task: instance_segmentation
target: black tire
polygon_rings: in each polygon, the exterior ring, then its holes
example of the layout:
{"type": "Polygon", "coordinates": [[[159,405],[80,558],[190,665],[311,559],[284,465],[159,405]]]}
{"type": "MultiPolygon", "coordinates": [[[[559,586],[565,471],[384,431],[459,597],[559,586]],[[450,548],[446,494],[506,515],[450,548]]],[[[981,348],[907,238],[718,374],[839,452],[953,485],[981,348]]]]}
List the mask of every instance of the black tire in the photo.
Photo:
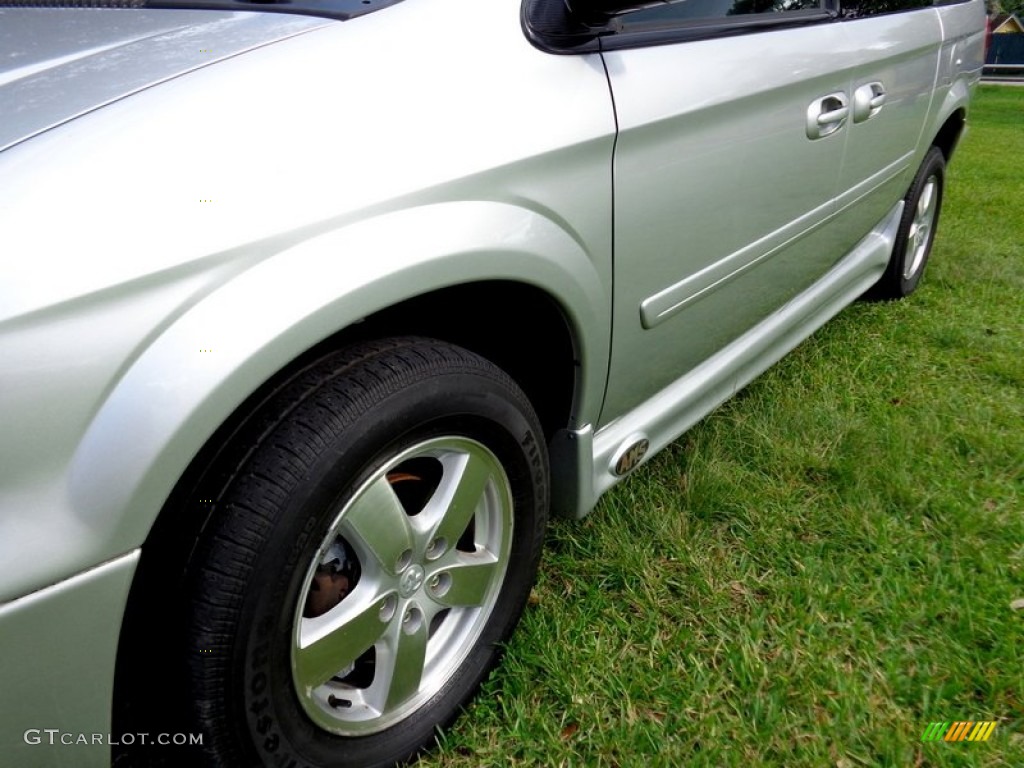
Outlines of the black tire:
{"type": "Polygon", "coordinates": [[[915,177],[905,198],[905,204],[890,261],[883,275],[867,294],[868,299],[885,300],[900,299],[909,295],[917,288],[929,259],[941,211],[945,173],[945,157],[938,147],[932,146],[926,155],[915,177]]]}
{"type": "Polygon", "coordinates": [[[540,426],[528,400],[511,379],[483,358],[452,345],[416,337],[355,345],[309,368],[281,391],[232,448],[217,474],[217,488],[200,489],[198,496],[214,499],[214,512],[191,557],[186,586],[190,607],[189,694],[194,704],[195,728],[204,734],[204,752],[212,765],[234,768],[242,766],[384,766],[415,759],[455,717],[499,658],[500,647],[515,627],[535,578],[547,515],[549,490],[548,463],[540,426]],[[471,580],[459,568],[478,555],[492,557],[480,540],[496,551],[493,562],[471,580]],[[347,660],[364,630],[382,634],[350,664],[347,660]],[[324,640],[301,640],[327,619],[339,622],[324,640]],[[478,499],[469,472],[451,468],[470,465],[484,480],[478,499]],[[437,502],[437,488],[452,490],[463,501],[437,502]],[[464,596],[465,586],[482,582],[485,597],[464,596]],[[471,506],[468,527],[457,536],[443,536],[458,529],[471,506]],[[377,718],[371,701],[384,702],[377,718]],[[445,599],[458,605],[438,608],[445,599]]]}

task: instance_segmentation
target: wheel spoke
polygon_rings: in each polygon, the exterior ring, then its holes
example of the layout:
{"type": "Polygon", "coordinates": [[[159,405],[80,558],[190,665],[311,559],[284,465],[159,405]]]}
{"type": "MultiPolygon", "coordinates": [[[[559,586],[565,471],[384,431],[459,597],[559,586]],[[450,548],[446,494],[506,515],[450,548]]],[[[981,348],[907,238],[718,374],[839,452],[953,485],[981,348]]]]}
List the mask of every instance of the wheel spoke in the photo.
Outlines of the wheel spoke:
{"type": "Polygon", "coordinates": [[[482,605],[485,597],[499,569],[498,561],[485,552],[477,555],[467,555],[461,552],[456,564],[446,568],[442,571],[450,580],[443,593],[434,596],[435,600],[447,607],[474,607],[482,605]]]}
{"type": "Polygon", "coordinates": [[[909,245],[908,250],[912,264],[916,260],[917,250],[919,246],[920,238],[920,227],[916,224],[911,226],[909,238],[909,245]]]}
{"type": "Polygon", "coordinates": [[[393,650],[383,665],[378,662],[377,675],[383,675],[383,688],[386,692],[385,707],[390,708],[397,706],[416,693],[419,689],[423,676],[428,636],[428,622],[423,614],[415,611],[416,615],[412,622],[396,622],[397,630],[394,634],[393,650]]]}
{"type": "Polygon", "coordinates": [[[444,472],[441,483],[428,504],[429,519],[434,525],[430,540],[442,539],[453,547],[466,529],[477,509],[488,483],[492,477],[492,466],[482,457],[472,453],[447,455],[443,460],[444,472]]]}
{"type": "Polygon", "coordinates": [[[343,519],[343,528],[353,546],[361,544],[370,551],[387,573],[393,574],[397,572],[397,564],[405,552],[412,548],[413,540],[408,516],[386,477],[382,476],[365,488],[351,504],[343,519]]]}
{"type": "Polygon", "coordinates": [[[918,221],[924,221],[928,216],[932,206],[932,202],[934,197],[935,187],[933,183],[928,183],[922,191],[918,204],[918,221]]]}
{"type": "Polygon", "coordinates": [[[388,623],[382,620],[381,611],[386,599],[380,598],[350,602],[358,595],[357,591],[329,612],[316,618],[302,619],[299,641],[294,658],[296,679],[309,691],[321,685],[357,659],[383,635],[388,623]]]}

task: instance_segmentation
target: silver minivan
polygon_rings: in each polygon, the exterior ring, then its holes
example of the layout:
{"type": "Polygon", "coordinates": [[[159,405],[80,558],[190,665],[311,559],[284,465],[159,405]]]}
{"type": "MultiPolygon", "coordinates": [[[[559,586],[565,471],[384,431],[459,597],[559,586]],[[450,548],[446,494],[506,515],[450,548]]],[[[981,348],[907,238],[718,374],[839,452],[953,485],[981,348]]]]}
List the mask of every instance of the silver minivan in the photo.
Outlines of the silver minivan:
{"type": "Polygon", "coordinates": [[[970,97],[982,69],[984,10],[982,0],[490,0],[95,0],[0,0],[0,735],[5,759],[17,765],[379,766],[415,758],[474,694],[518,620],[534,580],[549,513],[580,518],[612,487],[859,296],[896,300],[914,291],[927,264],[943,199],[945,169],[965,128],[970,97]]]}

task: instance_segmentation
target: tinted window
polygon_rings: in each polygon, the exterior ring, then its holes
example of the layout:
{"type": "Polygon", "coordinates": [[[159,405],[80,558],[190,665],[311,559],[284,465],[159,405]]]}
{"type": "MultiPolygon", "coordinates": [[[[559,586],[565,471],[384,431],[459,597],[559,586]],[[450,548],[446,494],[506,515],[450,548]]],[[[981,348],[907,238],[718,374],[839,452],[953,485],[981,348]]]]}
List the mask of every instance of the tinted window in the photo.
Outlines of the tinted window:
{"type": "Polygon", "coordinates": [[[739,16],[758,14],[772,14],[811,9],[818,10],[821,6],[820,0],[679,0],[666,5],[638,11],[628,14],[626,20],[631,24],[638,22],[671,22],[688,20],[733,18],[739,16]]]}
{"type": "Polygon", "coordinates": [[[843,18],[859,18],[905,11],[929,7],[935,4],[932,0],[851,0],[841,3],[841,14],[843,18]]]}

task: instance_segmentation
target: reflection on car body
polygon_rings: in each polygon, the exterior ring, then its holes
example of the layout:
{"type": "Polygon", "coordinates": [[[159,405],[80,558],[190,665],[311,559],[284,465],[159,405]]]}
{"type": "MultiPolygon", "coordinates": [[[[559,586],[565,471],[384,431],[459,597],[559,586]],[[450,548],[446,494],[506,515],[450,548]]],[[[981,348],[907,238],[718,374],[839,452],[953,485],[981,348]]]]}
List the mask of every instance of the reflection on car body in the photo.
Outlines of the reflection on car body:
{"type": "Polygon", "coordinates": [[[0,254],[5,278],[0,291],[0,651],[0,729],[9,759],[24,765],[170,764],[355,766],[391,764],[414,756],[451,722],[499,657],[531,590],[549,512],[579,518],[608,490],[858,297],[902,298],[918,286],[934,240],[946,176],[982,65],[983,7],[980,0],[585,2],[558,0],[341,0],[271,4],[161,0],[132,9],[0,8],[0,254]],[[24,737],[51,727],[66,733],[196,735],[164,746],[106,739],[63,748],[24,737]]]}

